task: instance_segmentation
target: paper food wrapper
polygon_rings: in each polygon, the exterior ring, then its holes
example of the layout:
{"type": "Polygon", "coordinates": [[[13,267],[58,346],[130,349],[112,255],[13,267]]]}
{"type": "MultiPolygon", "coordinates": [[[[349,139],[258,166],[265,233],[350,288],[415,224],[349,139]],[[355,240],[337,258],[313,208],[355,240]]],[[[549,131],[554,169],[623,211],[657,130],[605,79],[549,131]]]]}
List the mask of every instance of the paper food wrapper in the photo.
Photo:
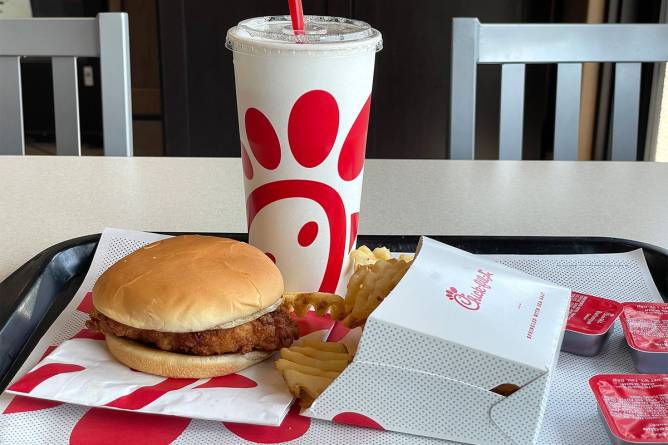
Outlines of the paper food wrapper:
{"type": "Polygon", "coordinates": [[[7,393],[88,406],[185,417],[190,418],[278,426],[288,412],[293,400],[281,376],[275,369],[271,358],[235,374],[207,379],[177,379],[160,377],[132,370],[116,361],[107,350],[103,336],[82,327],[87,315],[92,308],[91,290],[97,278],[117,260],[148,243],[167,237],[148,233],[107,230],[100,241],[89,271],[74,300],[79,302],[72,316],[79,330],[58,346],[47,349],[45,358],[9,386],[7,393]]]}
{"type": "Polygon", "coordinates": [[[353,361],[304,414],[325,420],[341,421],[395,431],[474,444],[532,444],[536,440],[545,409],[550,381],[557,362],[570,301],[570,290],[427,238],[423,236],[416,257],[405,276],[368,319],[353,361]],[[494,392],[498,386],[513,384],[518,389],[508,396],[494,392]]]}

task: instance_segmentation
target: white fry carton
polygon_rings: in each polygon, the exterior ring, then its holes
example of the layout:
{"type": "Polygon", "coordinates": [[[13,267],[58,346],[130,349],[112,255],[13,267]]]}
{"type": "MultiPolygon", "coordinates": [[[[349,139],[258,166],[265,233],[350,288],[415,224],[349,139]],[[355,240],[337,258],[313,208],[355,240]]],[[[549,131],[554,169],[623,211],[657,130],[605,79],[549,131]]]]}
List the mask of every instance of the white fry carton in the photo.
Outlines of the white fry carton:
{"type": "Polygon", "coordinates": [[[556,367],[570,301],[570,290],[427,238],[423,237],[413,264],[398,285],[368,319],[354,360],[304,414],[327,420],[368,418],[366,425],[376,424],[384,429],[474,444],[532,444],[536,440],[545,410],[551,377],[556,367]],[[521,387],[508,397],[490,391],[503,383],[521,387]]]}

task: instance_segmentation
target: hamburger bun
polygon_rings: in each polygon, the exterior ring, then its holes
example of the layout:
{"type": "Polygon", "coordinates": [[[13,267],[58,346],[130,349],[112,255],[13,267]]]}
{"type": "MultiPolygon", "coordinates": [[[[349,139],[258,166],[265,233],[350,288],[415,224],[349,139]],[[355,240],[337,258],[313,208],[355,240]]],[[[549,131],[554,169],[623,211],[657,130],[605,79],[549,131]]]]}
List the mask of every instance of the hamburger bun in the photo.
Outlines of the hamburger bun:
{"type": "Polygon", "coordinates": [[[271,356],[274,352],[260,351],[253,351],[246,354],[231,353],[209,356],[198,356],[165,351],[136,342],[128,339],[106,334],[105,338],[107,346],[112,355],[120,362],[132,369],[151,374],[174,378],[207,378],[235,373],[262,361],[271,356]]]}
{"type": "MultiPolygon", "coordinates": [[[[231,328],[246,323],[274,310],[281,304],[284,287],[282,276],[275,264],[260,250],[245,243],[229,239],[209,236],[186,235],[169,238],[147,245],[117,262],[101,275],[94,286],[92,298],[95,309],[115,321],[140,329],[179,333],[231,328]]],[[[194,357],[192,359],[208,363],[206,357],[194,357]]]]}

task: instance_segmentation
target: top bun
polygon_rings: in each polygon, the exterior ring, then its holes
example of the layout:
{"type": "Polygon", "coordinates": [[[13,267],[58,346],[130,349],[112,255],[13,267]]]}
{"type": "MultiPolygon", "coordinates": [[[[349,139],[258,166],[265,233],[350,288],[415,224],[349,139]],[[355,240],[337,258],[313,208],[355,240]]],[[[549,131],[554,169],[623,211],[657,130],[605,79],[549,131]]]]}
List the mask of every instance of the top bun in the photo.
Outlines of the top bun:
{"type": "Polygon", "coordinates": [[[281,302],[284,289],[283,279],[277,267],[262,251],[245,243],[225,238],[208,236],[187,235],[169,238],[150,244],[121,259],[100,276],[93,289],[93,305],[99,312],[116,321],[136,328],[168,332],[192,332],[233,327],[248,322],[276,309],[281,302]]]}

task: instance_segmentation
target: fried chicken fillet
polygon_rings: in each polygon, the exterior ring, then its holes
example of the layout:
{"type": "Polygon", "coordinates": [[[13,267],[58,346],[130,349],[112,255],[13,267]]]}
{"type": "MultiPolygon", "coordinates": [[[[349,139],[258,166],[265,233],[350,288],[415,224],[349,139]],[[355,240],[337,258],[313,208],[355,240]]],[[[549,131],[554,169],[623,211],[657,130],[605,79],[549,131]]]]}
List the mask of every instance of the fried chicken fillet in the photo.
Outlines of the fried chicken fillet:
{"type": "Polygon", "coordinates": [[[154,346],[166,351],[203,356],[216,355],[227,353],[247,353],[254,350],[271,351],[290,346],[294,340],[298,338],[298,329],[290,317],[287,309],[282,306],[276,310],[251,321],[229,329],[217,329],[195,332],[177,333],[165,332],[135,328],[115,321],[95,310],[91,311],[90,318],[85,324],[88,328],[119,337],[123,337],[154,346]]]}

